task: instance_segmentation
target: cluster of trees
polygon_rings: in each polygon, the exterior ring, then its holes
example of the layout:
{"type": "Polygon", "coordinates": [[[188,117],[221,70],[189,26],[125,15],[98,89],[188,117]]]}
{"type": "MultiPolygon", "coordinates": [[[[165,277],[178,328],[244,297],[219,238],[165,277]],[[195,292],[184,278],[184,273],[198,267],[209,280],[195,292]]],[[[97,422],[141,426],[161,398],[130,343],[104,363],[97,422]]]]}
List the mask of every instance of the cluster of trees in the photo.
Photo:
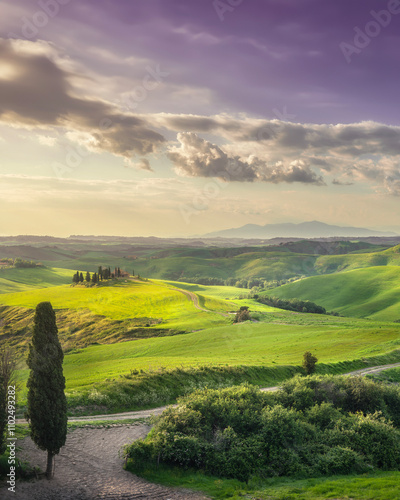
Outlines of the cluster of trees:
{"type": "Polygon", "coordinates": [[[295,378],[283,384],[281,391],[267,393],[246,385],[217,390],[208,389],[196,391],[180,400],[178,407],[165,410],[149,435],[144,441],[136,441],[125,449],[129,469],[134,472],[156,468],[158,463],[168,466],[199,469],[210,475],[241,480],[285,476],[303,478],[330,475],[362,473],[374,470],[398,470],[400,466],[400,388],[391,386],[385,386],[357,377],[312,376],[295,378]]]}
{"type": "Polygon", "coordinates": [[[292,299],[283,299],[275,297],[259,296],[257,294],[252,297],[258,302],[269,306],[291,311],[308,313],[321,314],[328,314],[336,316],[340,315],[336,312],[327,313],[326,309],[322,306],[320,306],[310,301],[304,301],[296,298],[292,299]]]}
{"type": "MultiPolygon", "coordinates": [[[[13,262],[14,267],[19,268],[29,268],[42,267],[43,265],[34,261],[25,260],[20,258],[16,258],[13,262]]],[[[12,262],[12,259],[8,259],[10,261],[12,262]]]]}
{"type": "Polygon", "coordinates": [[[296,281],[300,277],[293,277],[288,279],[276,280],[267,280],[263,278],[247,278],[239,279],[231,277],[226,279],[216,277],[198,276],[193,277],[186,277],[180,278],[176,281],[206,285],[221,286],[233,286],[239,288],[252,289],[255,291],[259,291],[278,287],[291,282],[296,281]]]}
{"type": "Polygon", "coordinates": [[[83,273],[78,271],[73,275],[72,282],[77,284],[78,283],[84,283],[82,282],[91,283],[97,283],[104,280],[119,278],[128,274],[122,270],[117,266],[112,273],[110,267],[106,267],[98,266],[98,272],[96,272],[91,275],[89,271],[87,271],[84,278],[83,273]]]}

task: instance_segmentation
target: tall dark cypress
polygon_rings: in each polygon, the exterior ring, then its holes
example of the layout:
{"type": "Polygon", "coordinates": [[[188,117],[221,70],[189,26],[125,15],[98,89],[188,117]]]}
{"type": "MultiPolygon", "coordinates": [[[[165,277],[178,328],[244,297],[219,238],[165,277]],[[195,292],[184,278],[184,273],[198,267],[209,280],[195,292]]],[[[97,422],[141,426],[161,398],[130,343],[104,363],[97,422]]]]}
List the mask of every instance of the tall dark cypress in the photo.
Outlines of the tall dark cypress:
{"type": "Polygon", "coordinates": [[[46,474],[49,479],[53,476],[53,470],[54,456],[59,453],[61,447],[65,444],[67,432],[67,405],[64,391],[65,387],[62,365],[64,355],[59,340],[55,314],[50,302],[41,302],[36,308],[32,341],[29,347],[29,353],[27,362],[30,372],[27,384],[28,389],[27,408],[26,416],[30,424],[31,437],[38,447],[48,453],[46,474]]]}

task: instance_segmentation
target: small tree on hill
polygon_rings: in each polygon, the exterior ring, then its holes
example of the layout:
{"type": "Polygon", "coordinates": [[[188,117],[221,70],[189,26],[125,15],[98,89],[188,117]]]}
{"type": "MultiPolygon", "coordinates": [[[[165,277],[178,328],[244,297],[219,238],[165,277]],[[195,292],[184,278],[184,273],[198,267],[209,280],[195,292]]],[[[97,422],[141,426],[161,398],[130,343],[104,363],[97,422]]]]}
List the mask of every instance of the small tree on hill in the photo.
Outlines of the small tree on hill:
{"type": "Polygon", "coordinates": [[[48,453],[46,475],[49,480],[53,475],[54,456],[59,453],[61,447],[65,444],[67,431],[67,407],[65,393],[65,380],[62,367],[63,359],[63,352],[58,337],[55,314],[50,302],[42,302],[36,308],[32,341],[29,347],[29,353],[27,363],[30,370],[29,378],[27,383],[28,391],[26,416],[30,424],[31,437],[38,447],[48,453]]]}
{"type": "Polygon", "coordinates": [[[89,283],[91,279],[90,273],[91,272],[87,271],[85,279],[87,283],[89,283]]]}
{"type": "Polygon", "coordinates": [[[85,280],[84,279],[82,271],[79,275],[79,280],[81,283],[85,280]]]}
{"type": "Polygon", "coordinates": [[[311,352],[307,351],[306,351],[303,356],[303,363],[302,365],[307,375],[308,375],[312,374],[315,370],[315,366],[318,360],[316,356],[314,356],[311,352]]]}
{"type": "Polygon", "coordinates": [[[93,272],[92,279],[92,283],[97,283],[98,281],[98,277],[96,271],[94,274],[93,272]]]}
{"type": "Polygon", "coordinates": [[[234,323],[245,322],[243,321],[251,320],[251,318],[248,306],[241,306],[239,310],[236,314],[234,319],[234,323]]]}

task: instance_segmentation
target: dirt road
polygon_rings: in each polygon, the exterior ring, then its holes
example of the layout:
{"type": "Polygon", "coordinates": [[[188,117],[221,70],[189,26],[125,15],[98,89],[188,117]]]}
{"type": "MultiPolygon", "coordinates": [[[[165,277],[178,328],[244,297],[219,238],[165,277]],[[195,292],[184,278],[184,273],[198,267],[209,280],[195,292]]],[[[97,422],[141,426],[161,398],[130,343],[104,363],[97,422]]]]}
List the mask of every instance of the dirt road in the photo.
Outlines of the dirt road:
{"type": "Polygon", "coordinates": [[[224,317],[229,317],[229,314],[213,311],[203,308],[199,305],[198,296],[192,292],[191,292],[177,288],[173,288],[172,290],[178,291],[185,295],[188,299],[192,301],[195,308],[202,311],[210,313],[210,312],[216,314],[220,315],[224,317]]]}
{"type": "MultiPolygon", "coordinates": [[[[79,428],[68,434],[66,444],[56,458],[54,479],[50,481],[43,479],[27,482],[17,481],[15,493],[8,492],[4,487],[0,489],[0,499],[5,500],[106,500],[150,499],[161,500],[201,500],[207,497],[188,490],[169,488],[150,483],[122,469],[123,461],[119,456],[119,451],[124,445],[147,435],[150,429],[148,425],[141,424],[137,425],[123,425],[107,428],[79,428]]],[[[45,470],[46,464],[46,453],[38,449],[28,437],[17,443],[23,449],[19,454],[20,458],[45,470]]]]}

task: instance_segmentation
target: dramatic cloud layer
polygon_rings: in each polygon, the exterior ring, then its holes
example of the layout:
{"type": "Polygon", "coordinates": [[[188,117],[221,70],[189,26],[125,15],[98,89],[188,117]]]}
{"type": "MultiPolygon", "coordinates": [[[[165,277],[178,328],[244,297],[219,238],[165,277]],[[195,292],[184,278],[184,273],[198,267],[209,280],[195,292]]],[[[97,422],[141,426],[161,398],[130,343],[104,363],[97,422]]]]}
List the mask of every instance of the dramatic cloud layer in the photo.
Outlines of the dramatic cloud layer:
{"type": "Polygon", "coordinates": [[[51,232],[118,232],[126,234],[155,234],[173,232],[182,226],[184,234],[200,234],[236,224],[313,220],[317,217],[337,225],[399,225],[400,216],[400,132],[397,106],[399,82],[398,56],[400,12],[398,0],[383,1],[259,0],[207,2],[196,0],[99,0],[59,1],[2,0],[0,30],[0,212],[9,214],[0,219],[0,232],[27,231],[51,232]],[[365,35],[374,25],[376,36],[365,35]]]}
{"type": "Polygon", "coordinates": [[[295,161],[286,167],[281,161],[272,166],[255,156],[250,156],[246,159],[241,159],[237,156],[229,156],[218,146],[200,138],[195,133],[181,133],[177,135],[181,147],[171,147],[167,155],[174,164],[179,174],[197,177],[217,177],[226,181],[245,182],[251,182],[256,181],[276,183],[285,182],[291,183],[293,182],[310,183],[322,185],[323,181],[321,177],[316,175],[303,161],[295,161]]]}
{"type": "MultiPolygon", "coordinates": [[[[85,76],[73,73],[73,66],[67,58],[62,58],[51,44],[44,42],[35,42],[0,39],[0,120],[13,126],[40,127],[55,126],[86,133],[86,141],[93,150],[102,151],[129,158],[136,153],[141,155],[153,152],[164,140],[163,136],[150,128],[146,120],[127,113],[121,113],[117,107],[105,101],[84,96],[78,96],[73,82],[85,76]]],[[[88,86],[95,83],[87,81],[88,86]]]]}
{"type": "Polygon", "coordinates": [[[212,176],[226,170],[226,164],[230,161],[236,161],[240,163],[242,175],[232,180],[279,182],[301,182],[324,185],[323,176],[334,175],[333,185],[351,185],[355,182],[366,182],[393,195],[400,195],[400,127],[386,125],[373,122],[364,122],[357,124],[307,124],[293,123],[276,120],[263,120],[244,117],[238,118],[222,115],[210,117],[161,114],[153,117],[159,125],[170,129],[190,131],[192,133],[178,134],[178,139],[181,144],[180,148],[171,148],[169,156],[180,172],[195,176],[212,176]],[[197,137],[193,132],[199,132],[220,137],[225,141],[224,146],[218,147],[197,137]],[[318,176],[311,167],[321,172],[318,176]]]}

